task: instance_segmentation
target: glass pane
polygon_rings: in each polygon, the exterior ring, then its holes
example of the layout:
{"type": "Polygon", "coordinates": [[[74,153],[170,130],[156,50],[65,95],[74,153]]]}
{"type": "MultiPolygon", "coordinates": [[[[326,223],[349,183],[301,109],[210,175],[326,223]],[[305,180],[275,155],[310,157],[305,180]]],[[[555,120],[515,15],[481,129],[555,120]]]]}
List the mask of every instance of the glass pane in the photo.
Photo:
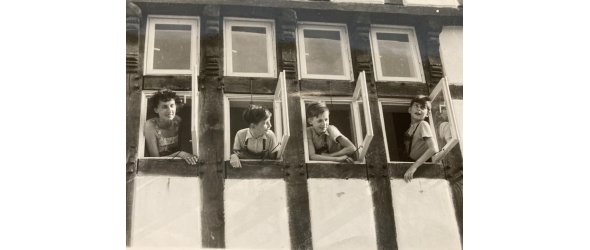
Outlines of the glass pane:
{"type": "Polygon", "coordinates": [[[374,221],[373,207],[371,191],[369,184],[366,180],[354,180],[309,179],[309,200],[312,236],[313,245],[315,249],[332,249],[336,250],[345,249],[377,249],[377,245],[374,221]]]}
{"type": "Polygon", "coordinates": [[[201,248],[201,216],[200,209],[202,205],[200,195],[201,195],[199,178],[195,177],[140,176],[134,178],[134,197],[132,215],[132,225],[131,246],[158,247],[166,248],[173,247],[190,247],[201,248]]]}
{"type": "Polygon", "coordinates": [[[334,126],[346,137],[353,142],[355,137],[353,135],[354,122],[352,118],[352,112],[350,104],[330,104],[328,101],[326,104],[330,111],[329,124],[334,126]]]}
{"type": "Polygon", "coordinates": [[[434,125],[436,137],[439,149],[440,150],[452,139],[451,126],[449,122],[449,118],[447,110],[447,106],[445,105],[443,93],[441,90],[435,97],[432,101],[432,120],[434,125]]]}
{"type": "Polygon", "coordinates": [[[405,152],[404,139],[404,134],[407,130],[411,122],[410,114],[409,116],[408,111],[408,106],[392,105],[382,105],[383,112],[384,128],[386,134],[386,138],[389,156],[389,161],[412,161],[407,156],[405,152]]]}
{"type": "Polygon", "coordinates": [[[284,180],[239,180],[227,179],[224,184],[225,246],[228,249],[288,249],[291,247],[289,234],[286,191],[286,184],[284,180]]]}
{"type": "MultiPolygon", "coordinates": [[[[193,153],[192,144],[191,126],[193,121],[191,114],[192,114],[192,98],[190,94],[177,94],[180,99],[180,103],[177,102],[176,115],[182,119],[178,133],[179,146],[180,150],[189,153],[193,153]]],[[[146,109],[147,112],[146,117],[146,121],[158,117],[157,113],[154,112],[149,100],[146,109]]],[[[146,146],[144,153],[144,157],[150,157],[146,146]]],[[[146,98],[151,98],[152,95],[147,95],[146,98]]],[[[140,132],[143,133],[143,131],[140,132]]]]}
{"type": "Polygon", "coordinates": [[[268,45],[266,32],[266,28],[262,27],[254,27],[232,26],[231,38],[232,46],[232,62],[233,72],[258,73],[264,73],[268,72],[268,45]]]}
{"type": "Polygon", "coordinates": [[[456,249],[462,249],[461,244],[460,237],[450,191],[451,190],[447,181],[443,179],[433,179],[415,178],[410,183],[406,183],[403,179],[395,179],[391,180],[391,188],[397,239],[398,249],[420,249],[425,250],[456,249]]]}
{"type": "Polygon", "coordinates": [[[153,55],[153,69],[190,69],[191,41],[191,25],[160,24],[156,24],[155,29],[153,55]]]}
{"type": "Polygon", "coordinates": [[[413,63],[412,48],[409,42],[409,38],[407,34],[385,33],[377,33],[377,40],[382,72],[384,76],[393,77],[415,77],[418,75],[415,71],[413,63]]]}
{"type": "MultiPolygon", "coordinates": [[[[233,148],[235,136],[238,130],[244,129],[249,127],[249,125],[243,118],[243,112],[250,106],[250,101],[230,101],[230,137],[231,143],[229,144],[231,149],[232,146],[233,148]]],[[[259,105],[268,109],[273,115],[270,120],[272,126],[271,129],[274,133],[274,112],[273,103],[269,101],[267,102],[262,102],[254,100],[254,105],[259,105]]]]}
{"type": "Polygon", "coordinates": [[[304,29],[305,55],[307,70],[307,74],[333,75],[344,75],[343,58],[341,48],[340,31],[327,31],[304,29]]]}

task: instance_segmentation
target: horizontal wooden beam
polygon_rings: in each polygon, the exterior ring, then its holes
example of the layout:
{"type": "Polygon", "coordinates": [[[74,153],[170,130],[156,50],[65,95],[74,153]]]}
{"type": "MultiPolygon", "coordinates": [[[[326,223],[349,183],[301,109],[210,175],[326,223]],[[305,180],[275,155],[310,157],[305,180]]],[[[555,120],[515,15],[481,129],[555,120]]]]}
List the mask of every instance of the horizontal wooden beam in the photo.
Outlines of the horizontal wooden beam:
{"type": "Polygon", "coordinates": [[[367,179],[367,170],[365,164],[341,163],[336,164],[332,163],[307,163],[308,178],[321,178],[344,179],[367,179]]]}
{"type": "MultiPolygon", "coordinates": [[[[442,165],[437,164],[427,163],[418,168],[414,174],[414,178],[442,179],[445,179],[444,170],[443,172],[442,165]]],[[[390,178],[403,179],[405,173],[410,167],[413,163],[388,163],[389,174],[390,178]]]]}
{"type": "Polygon", "coordinates": [[[339,3],[324,1],[304,1],[282,0],[135,0],[131,1],[141,7],[142,4],[190,4],[203,5],[207,4],[216,5],[222,5],[255,6],[281,8],[313,9],[320,10],[363,12],[388,13],[436,16],[463,16],[463,8],[443,7],[417,6],[406,6],[395,4],[378,4],[356,3],[339,3]]]}
{"type": "Polygon", "coordinates": [[[186,163],[183,159],[154,159],[144,158],[142,159],[138,159],[138,165],[137,174],[138,176],[147,175],[165,175],[169,176],[190,177],[195,177],[199,176],[198,171],[197,165],[190,165],[186,163]]]}
{"type": "Polygon", "coordinates": [[[231,77],[227,76],[223,77],[222,81],[224,88],[224,92],[231,93],[236,93],[269,94],[274,94],[276,88],[277,82],[277,78],[258,78],[236,77],[231,77]],[[252,85],[249,84],[252,83],[252,85]]]}
{"type": "Polygon", "coordinates": [[[159,90],[165,88],[178,91],[187,90],[191,90],[191,85],[192,79],[190,75],[179,75],[157,76],[152,76],[146,75],[144,77],[143,90],[159,90]]]}
{"type": "Polygon", "coordinates": [[[266,160],[267,161],[241,160],[241,168],[233,168],[229,162],[230,161],[225,161],[226,179],[282,179],[285,177],[285,173],[283,165],[280,161],[272,160],[274,161],[266,160]]]}
{"type": "Polygon", "coordinates": [[[376,82],[375,85],[376,85],[377,93],[379,98],[385,98],[402,97],[410,98],[420,94],[424,95],[428,95],[428,89],[426,83],[420,83],[398,82],[376,82]]]}
{"type": "Polygon", "coordinates": [[[451,94],[452,99],[458,99],[463,100],[463,86],[461,85],[449,85],[449,89],[451,94]]]}
{"type": "Polygon", "coordinates": [[[300,81],[300,88],[301,86],[300,94],[307,96],[352,96],[354,91],[355,83],[351,81],[325,80],[317,80],[305,79],[300,81]]]}

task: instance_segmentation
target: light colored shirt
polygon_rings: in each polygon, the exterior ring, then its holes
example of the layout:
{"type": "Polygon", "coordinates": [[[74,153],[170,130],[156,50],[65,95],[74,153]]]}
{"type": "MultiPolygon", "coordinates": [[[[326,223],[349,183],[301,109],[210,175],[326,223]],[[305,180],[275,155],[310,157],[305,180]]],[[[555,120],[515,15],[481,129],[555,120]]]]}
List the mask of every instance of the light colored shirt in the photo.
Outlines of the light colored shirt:
{"type": "MultiPolygon", "coordinates": [[[[337,141],[338,137],[343,136],[339,130],[333,125],[329,125],[324,133],[318,134],[314,131],[313,127],[307,127],[306,131],[307,133],[308,141],[311,139],[316,154],[320,154],[324,152],[329,153],[337,152],[342,149],[341,145],[337,141]]],[[[312,146],[311,144],[307,147],[312,146]]]]}
{"type": "MultiPolygon", "coordinates": [[[[432,137],[430,126],[426,121],[422,121],[418,123],[417,128],[415,126],[411,126],[406,133],[407,135],[411,136],[415,129],[414,135],[412,138],[412,142],[409,156],[414,160],[416,160],[425,153],[428,148],[426,141],[426,139],[432,137]]],[[[406,149],[407,147],[410,145],[406,145],[406,149]]]]}
{"type": "Polygon", "coordinates": [[[245,128],[238,131],[235,136],[233,148],[234,151],[240,151],[246,149],[251,153],[257,154],[268,151],[272,153],[278,150],[276,137],[273,131],[269,130],[263,135],[257,138],[254,138],[251,133],[249,128],[245,128]]]}

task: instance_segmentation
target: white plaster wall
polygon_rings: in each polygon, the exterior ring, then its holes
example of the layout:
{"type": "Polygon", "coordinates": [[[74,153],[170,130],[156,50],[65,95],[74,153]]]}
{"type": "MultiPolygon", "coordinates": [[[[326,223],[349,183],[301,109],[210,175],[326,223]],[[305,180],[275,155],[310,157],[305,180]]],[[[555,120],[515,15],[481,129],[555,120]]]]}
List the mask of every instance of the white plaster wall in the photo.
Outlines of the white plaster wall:
{"type": "Polygon", "coordinates": [[[224,196],[225,218],[225,236],[226,248],[231,249],[290,249],[290,245],[286,193],[286,184],[284,180],[258,180],[254,179],[248,180],[241,180],[227,179],[225,182],[224,196]]]}
{"type": "Polygon", "coordinates": [[[413,6],[428,6],[447,7],[457,7],[459,4],[457,0],[404,0],[404,5],[413,6]]]}
{"type": "Polygon", "coordinates": [[[459,26],[445,26],[442,30],[440,36],[440,53],[444,72],[447,77],[449,84],[463,85],[463,28],[459,26]]]}
{"type": "Polygon", "coordinates": [[[187,247],[200,248],[201,244],[201,229],[200,211],[201,191],[199,177],[177,177],[155,176],[137,176],[135,179],[133,212],[132,217],[132,225],[131,246],[136,249],[142,249],[142,247],[163,247],[167,248],[174,247],[187,247]]]}
{"type": "Polygon", "coordinates": [[[403,179],[395,179],[391,181],[391,186],[392,190],[394,214],[397,235],[398,249],[403,250],[461,250],[460,237],[451,198],[451,193],[448,181],[439,179],[433,179],[415,178],[410,183],[406,183],[403,179]]]}
{"type": "Polygon", "coordinates": [[[308,181],[312,234],[313,245],[314,249],[332,249],[336,250],[351,249],[377,249],[372,199],[370,187],[368,181],[364,180],[355,180],[351,179],[347,180],[325,179],[309,179],[308,181]]]}

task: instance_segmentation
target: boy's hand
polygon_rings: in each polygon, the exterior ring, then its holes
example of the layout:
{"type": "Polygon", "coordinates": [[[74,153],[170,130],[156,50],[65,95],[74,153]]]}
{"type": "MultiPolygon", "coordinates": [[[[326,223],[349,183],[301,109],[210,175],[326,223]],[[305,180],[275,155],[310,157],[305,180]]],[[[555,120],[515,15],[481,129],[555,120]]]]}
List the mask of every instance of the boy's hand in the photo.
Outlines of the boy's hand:
{"type": "Polygon", "coordinates": [[[417,169],[418,168],[413,166],[409,168],[404,175],[404,179],[407,183],[411,182],[414,173],[417,169]]]}
{"type": "Polygon", "coordinates": [[[239,158],[236,154],[232,154],[230,157],[230,164],[231,164],[233,168],[241,168],[241,164],[239,158]]]}

